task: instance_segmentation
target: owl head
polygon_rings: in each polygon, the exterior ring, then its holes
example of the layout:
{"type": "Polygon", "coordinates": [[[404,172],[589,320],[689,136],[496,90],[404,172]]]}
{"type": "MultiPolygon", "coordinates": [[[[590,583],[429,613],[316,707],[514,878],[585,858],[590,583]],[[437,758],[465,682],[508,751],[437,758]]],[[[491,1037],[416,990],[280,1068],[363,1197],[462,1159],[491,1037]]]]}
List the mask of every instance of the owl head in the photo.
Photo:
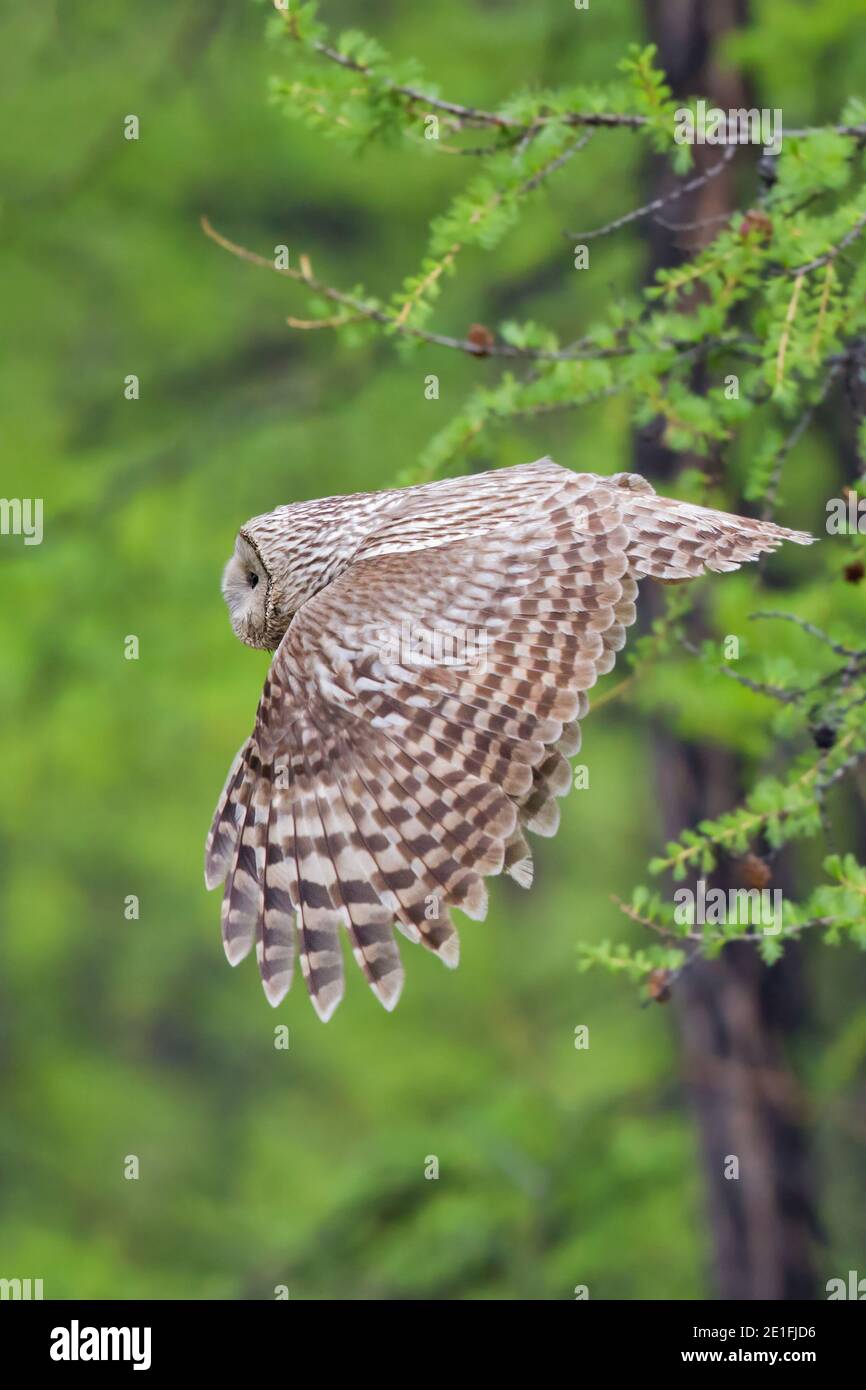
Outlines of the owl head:
{"type": "Polygon", "coordinates": [[[233,553],[225,567],[222,580],[222,590],[236,637],[251,647],[274,651],[279,645],[296,611],[308,600],[340,574],[349,564],[363,538],[374,527],[376,515],[391,494],[362,494],[286,505],[247,521],[238,533],[233,553]]]}
{"type": "Polygon", "coordinates": [[[273,573],[254,538],[242,528],[236,539],[233,553],[224,569],[221,587],[235,635],[244,643],[255,648],[274,649],[278,646],[292,615],[275,612],[276,593],[273,573]]]}

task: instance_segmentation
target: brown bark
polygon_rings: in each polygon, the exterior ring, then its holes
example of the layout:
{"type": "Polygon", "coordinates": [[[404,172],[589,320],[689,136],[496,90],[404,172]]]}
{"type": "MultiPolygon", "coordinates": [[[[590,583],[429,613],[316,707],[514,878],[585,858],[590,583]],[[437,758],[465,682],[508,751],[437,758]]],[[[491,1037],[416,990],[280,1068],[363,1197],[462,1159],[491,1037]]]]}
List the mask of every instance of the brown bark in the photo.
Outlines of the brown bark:
{"type": "MultiPolygon", "coordinates": [[[[806,1019],[800,953],[795,947],[769,971],[750,946],[733,945],[715,963],[698,962],[684,973],[677,987],[677,1011],[684,1076],[699,1132],[710,1224],[715,1289],[722,1299],[788,1299],[816,1297],[814,1261],[815,1199],[804,1103],[784,1054],[806,1019]],[[738,1159],[739,1177],[725,1176],[730,1157],[738,1159]]],[[[720,33],[747,20],[745,0],[644,0],[648,29],[676,96],[704,95],[723,110],[750,105],[740,75],[719,68],[716,43],[720,33]]],[[[738,767],[730,754],[710,744],[682,744],[660,729],[656,744],[664,839],[735,804],[744,790],[738,767]]],[[[733,208],[734,160],[724,173],[677,203],[667,219],[678,223],[702,221],[733,208]]],[[[651,428],[635,440],[635,468],[649,477],[665,478],[675,460],[651,428]]],[[[682,258],[675,234],[654,223],[648,229],[649,274],[682,258]]],[[[648,199],[669,190],[673,182],[666,166],[653,165],[648,199]]],[[[697,147],[697,171],[719,161],[719,148],[697,147]]],[[[723,867],[713,881],[722,887],[736,886],[734,866],[723,867]]],[[[713,236],[713,227],[683,235],[690,245],[713,236]]]]}

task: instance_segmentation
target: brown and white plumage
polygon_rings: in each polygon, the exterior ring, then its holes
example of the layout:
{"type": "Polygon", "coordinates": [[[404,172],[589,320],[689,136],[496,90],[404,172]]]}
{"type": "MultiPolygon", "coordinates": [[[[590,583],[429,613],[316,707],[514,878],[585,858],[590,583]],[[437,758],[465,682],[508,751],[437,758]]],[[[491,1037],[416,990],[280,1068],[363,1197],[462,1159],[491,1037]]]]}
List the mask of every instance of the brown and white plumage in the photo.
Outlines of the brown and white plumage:
{"type": "Polygon", "coordinates": [[[638,475],[573,474],[547,459],[505,470],[404,489],[284,506],[243,526],[222,582],[236,634],[250,645],[275,649],[252,734],[234,760],[205,849],[207,886],[225,882],[221,925],[226,955],[236,965],[254,946],[267,999],[277,1005],[290,986],[296,948],[314,1007],[327,1020],[344,994],[342,933],[377,997],[390,1010],[398,1000],[404,975],[393,928],[455,966],[460,952],[449,908],[483,919],[487,905],[484,877],[504,871],[528,888],[533,865],[525,832],[552,836],[559,825],[558,800],[571,786],[568,758],[578,751],[590,687],[612,668],[633,618],[639,579],[684,580],[708,570],[729,571],[788,540],[808,544],[807,534],[661,497],[638,475]],[[428,634],[483,634],[483,651],[461,664],[417,656],[393,637],[408,630],[428,634]]]}

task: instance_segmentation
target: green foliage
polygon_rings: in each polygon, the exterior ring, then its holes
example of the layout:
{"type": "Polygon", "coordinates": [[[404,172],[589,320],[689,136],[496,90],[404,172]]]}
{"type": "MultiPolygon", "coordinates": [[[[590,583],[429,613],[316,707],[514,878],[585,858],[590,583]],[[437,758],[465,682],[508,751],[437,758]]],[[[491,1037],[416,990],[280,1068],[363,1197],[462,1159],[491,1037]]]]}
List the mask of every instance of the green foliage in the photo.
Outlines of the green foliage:
{"type": "MultiPolygon", "coordinates": [[[[858,145],[849,135],[821,127],[805,136],[786,136],[769,185],[755,189],[755,207],[736,214],[708,245],[680,266],[658,272],[640,307],[624,316],[617,308],[585,337],[569,361],[541,361],[528,377],[505,376],[496,388],[478,388],[423,453],[420,476],[433,476],[461,456],[482,451],[489,426],[506,419],[580,407],[613,394],[626,396],[637,426],[660,418],[668,448],[708,457],[754,417],[759,441],[751,451],[744,491],[752,501],[767,497],[786,449],[780,423],[813,407],[826,391],[828,374],[838,354],[866,328],[866,261],[860,234],[866,226],[866,187],[858,145]],[[698,362],[716,385],[696,391],[693,376],[698,362]]],[[[432,217],[427,254],[390,299],[386,329],[396,336],[426,325],[465,247],[493,251],[524,215],[524,204],[580,145],[571,118],[606,111],[640,122],[636,129],[659,151],[670,153],[680,173],[690,159],[689,146],[674,143],[676,101],[654,63],[654,48],[633,46],[620,65],[628,80],[594,90],[527,93],[493,113],[441,116],[443,123],[487,127],[483,171],[470,178],[445,211],[432,217]]],[[[340,37],[330,49],[305,18],[284,28],[301,76],[280,85],[288,115],[304,116],[333,135],[356,143],[392,135],[419,140],[429,154],[440,150],[440,141],[423,139],[424,99],[436,95],[355,30],[340,37]],[[343,68],[333,55],[352,61],[351,70],[343,68]]]]}
{"type": "MultiPolygon", "coordinates": [[[[783,176],[793,191],[768,245],[723,227],[741,283],[700,262],[716,294],[700,300],[635,293],[645,254],[631,224],[589,244],[593,274],[574,271],[572,228],[616,218],[633,207],[641,159],[666,141],[664,83],[648,54],[630,73],[616,67],[643,20],[626,0],[576,15],[571,6],[394,5],[375,11],[329,3],[269,15],[270,48],[260,38],[266,6],[82,3],[7,7],[0,21],[0,108],[14,137],[2,149],[4,494],[45,497],[46,542],[30,550],[2,537],[2,757],[9,793],[0,809],[2,1034],[0,1275],[44,1277],[46,1298],[268,1298],[285,1282],[293,1298],[568,1298],[579,1281],[596,1297],[693,1297],[710,1292],[696,1154],[665,1015],[629,1007],[629,981],[647,997],[684,968],[696,943],[657,933],[672,917],[668,878],[630,893],[663,838],[651,789],[648,729],[718,741],[757,779],[786,785],[821,762],[813,787],[859,749],[859,732],[830,763],[815,755],[814,732],[829,720],[840,742],[855,730],[862,671],[786,704],[722,674],[722,665],[789,692],[819,682],[847,663],[795,625],[750,622],[756,608],[784,606],[860,649],[864,589],[841,574],[863,551],[863,537],[839,537],[773,561],[771,597],[761,572],[665,593],[666,608],[597,693],[585,737],[593,788],[565,799],[561,835],[536,846],[538,879],[530,899],[495,881],[488,924],[462,924],[462,967],[447,977],[430,955],[406,948],[407,986],[397,1014],[387,1018],[355,975],[337,1017],[323,1029],[297,983],[277,1015],[263,1001],[252,962],[231,973],[219,947],[219,902],[201,886],[201,844],[230,755],[249,731],[266,665],[231,638],[218,584],[239,521],[284,502],[553,453],[561,462],[605,472],[630,466],[632,424],[646,420],[689,446],[669,490],[697,501],[731,506],[760,453],[755,501],[768,497],[781,448],[859,320],[865,282],[859,239],[835,258],[822,319],[823,266],[804,277],[779,396],[772,367],[796,267],[848,228],[862,190],[862,156],[829,143],[819,198],[799,209],[803,152],[783,176]],[[229,258],[200,235],[198,216],[271,259],[277,243],[309,255],[319,286],[337,285],[356,307],[229,258]],[[408,328],[464,339],[472,323],[489,324],[497,346],[588,354],[563,361],[451,352],[408,328]],[[454,125],[430,100],[457,96],[530,129],[454,125]],[[638,130],[566,125],[572,113],[647,116],[638,130]],[[410,294],[461,233],[464,247],[398,319],[410,294]],[[377,38],[328,39],[341,20],[375,26],[377,38]],[[592,140],[530,189],[523,186],[591,130],[592,140]],[[607,968],[586,976],[564,967],[577,947],[607,968]],[[141,141],[120,138],[119,113],[141,114],[141,141]],[[590,1029],[592,1066],[571,1044],[577,1023],[590,1029]],[[303,333],[286,327],[287,313],[337,326],[303,333]],[[502,203],[465,230],[486,189],[502,203]],[[337,64],[314,47],[329,42],[364,72],[337,64]],[[140,634],[141,660],[123,661],[123,636],[140,634]],[[141,399],[123,399],[125,373],[140,375],[141,399]],[[122,1178],[127,1153],[141,1157],[140,1181],[122,1178]],[[274,1025],[290,1026],[289,1052],[274,1050],[274,1025]],[[440,1181],[422,1178],[429,1152],[441,1157],[440,1181]],[[724,397],[727,372],[740,373],[740,400],[724,397]],[[429,111],[440,114],[440,141],[424,138],[429,111]],[[739,663],[721,653],[729,633],[741,639],[739,663]],[[140,920],[123,917],[127,894],[140,895],[140,920]],[[441,378],[437,402],[422,393],[428,372],[441,378]]],[[[821,940],[863,943],[857,767],[825,789],[841,868],[825,858],[820,831],[789,840],[812,987],[816,1022],[804,1041],[801,1080],[822,1123],[822,1163],[828,1179],[826,1273],[857,1266],[865,1237],[853,1133],[866,1040],[858,953],[820,949],[821,940]]],[[[761,14],[756,71],[788,84],[783,43],[820,86],[797,88],[796,120],[859,122],[856,59],[835,3],[806,7],[755,3],[761,14]]],[[[784,520],[818,530],[842,479],[819,416],[784,457],[784,520]]],[[[747,203],[769,204],[749,164],[747,203]]],[[[845,412],[838,378],[829,412],[845,412]]]]}

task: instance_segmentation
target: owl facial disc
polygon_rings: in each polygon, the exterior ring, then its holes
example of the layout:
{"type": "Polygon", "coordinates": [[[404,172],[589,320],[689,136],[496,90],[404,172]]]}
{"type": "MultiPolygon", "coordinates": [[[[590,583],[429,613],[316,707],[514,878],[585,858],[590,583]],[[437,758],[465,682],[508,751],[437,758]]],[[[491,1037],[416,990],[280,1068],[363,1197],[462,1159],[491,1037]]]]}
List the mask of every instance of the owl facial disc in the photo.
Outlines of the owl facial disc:
{"type": "Polygon", "coordinates": [[[264,641],[270,588],[270,577],[257,550],[242,533],[236,538],[235,549],[225,568],[222,579],[222,592],[228,608],[233,629],[237,637],[246,644],[255,647],[267,645],[264,641]]]}

